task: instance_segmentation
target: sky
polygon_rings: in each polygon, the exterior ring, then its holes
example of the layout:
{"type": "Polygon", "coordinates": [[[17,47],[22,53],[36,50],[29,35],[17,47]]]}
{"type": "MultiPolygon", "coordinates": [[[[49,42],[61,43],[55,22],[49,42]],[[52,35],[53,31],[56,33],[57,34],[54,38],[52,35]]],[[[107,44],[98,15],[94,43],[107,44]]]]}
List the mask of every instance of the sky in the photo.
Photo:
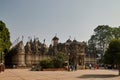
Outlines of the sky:
{"type": "Polygon", "coordinates": [[[52,39],[55,35],[59,38],[59,42],[63,43],[66,42],[67,39],[71,38],[71,40],[77,39],[76,40],[81,42],[84,41],[88,41],[90,38],[94,33],[93,29],[94,30],[98,25],[108,25],[113,27],[117,27],[120,26],[120,0],[0,0],[0,20],[1,20],[5,23],[7,28],[9,29],[11,37],[11,42],[14,43],[17,38],[20,37],[20,40],[22,40],[22,36],[24,36],[23,40],[25,44],[29,39],[28,40],[29,35],[33,40],[35,36],[35,38],[39,38],[40,42],[44,43],[43,42],[44,38],[47,45],[48,45],[52,43],[52,39]]]}

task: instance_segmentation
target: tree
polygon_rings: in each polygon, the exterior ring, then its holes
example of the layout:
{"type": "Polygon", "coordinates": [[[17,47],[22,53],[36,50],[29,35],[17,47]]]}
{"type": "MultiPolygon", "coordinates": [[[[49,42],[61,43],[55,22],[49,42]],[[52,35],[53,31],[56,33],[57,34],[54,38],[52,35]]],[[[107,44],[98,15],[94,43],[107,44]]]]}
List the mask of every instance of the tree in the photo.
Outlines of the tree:
{"type": "Polygon", "coordinates": [[[43,68],[63,68],[66,60],[67,60],[67,54],[66,56],[64,52],[56,52],[56,54],[54,56],[50,57],[47,58],[40,61],[40,66],[43,68]]]}
{"type": "MultiPolygon", "coordinates": [[[[94,59],[96,59],[96,55],[98,54],[96,53],[97,51],[96,51],[97,49],[96,49],[96,38],[95,35],[92,35],[91,38],[88,42],[87,50],[86,50],[88,55],[94,55],[94,59]]],[[[94,60],[95,61],[95,60],[94,60]]],[[[95,62],[94,63],[95,63],[95,62]]]]}
{"type": "Polygon", "coordinates": [[[112,32],[113,38],[117,39],[120,38],[120,25],[117,29],[117,27],[112,28],[112,32]]]}
{"type": "Polygon", "coordinates": [[[115,39],[111,41],[107,50],[104,56],[104,63],[106,64],[117,65],[119,70],[119,76],[120,74],[120,39],[115,39]]]}
{"type": "Polygon", "coordinates": [[[39,63],[42,68],[54,68],[54,66],[52,58],[48,57],[49,58],[46,58],[40,61],[40,63],[39,63]]]}
{"type": "Polygon", "coordinates": [[[64,66],[64,64],[67,59],[67,55],[64,54],[66,53],[60,52],[56,52],[55,56],[53,57],[53,61],[54,67],[59,68],[65,67],[64,66]]]}
{"type": "Polygon", "coordinates": [[[101,59],[98,61],[101,62],[102,60],[102,56],[104,55],[105,51],[108,46],[109,43],[112,38],[112,28],[107,25],[100,25],[94,29],[94,33],[88,41],[88,49],[90,50],[88,50],[90,54],[94,54],[95,56],[99,54],[101,59]]]}
{"type": "Polygon", "coordinates": [[[97,48],[101,49],[101,50],[103,53],[104,55],[105,50],[109,43],[112,38],[112,28],[107,25],[99,25],[98,27],[94,29],[96,42],[95,45],[96,43],[97,48]]]}
{"type": "MultiPolygon", "coordinates": [[[[0,21],[0,55],[2,55],[3,51],[5,53],[7,53],[9,49],[11,44],[10,39],[10,33],[8,29],[7,27],[6,29],[6,26],[4,22],[0,21]]],[[[1,56],[0,57],[1,59],[1,56]]]]}

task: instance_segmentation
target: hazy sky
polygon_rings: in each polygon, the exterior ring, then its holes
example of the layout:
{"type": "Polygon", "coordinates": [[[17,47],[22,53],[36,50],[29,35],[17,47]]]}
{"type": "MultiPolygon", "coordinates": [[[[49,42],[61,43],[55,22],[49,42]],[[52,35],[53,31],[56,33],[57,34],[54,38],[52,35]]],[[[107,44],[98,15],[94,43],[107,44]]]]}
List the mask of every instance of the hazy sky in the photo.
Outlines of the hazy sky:
{"type": "Polygon", "coordinates": [[[8,27],[11,34],[11,40],[12,42],[16,40],[18,37],[22,37],[23,34],[24,38],[25,43],[28,39],[28,36],[31,36],[31,38],[38,37],[41,42],[43,42],[44,38],[46,39],[46,44],[50,44],[52,39],[55,35],[56,33],[59,38],[59,42],[65,42],[71,35],[71,40],[75,39],[74,38],[79,41],[87,41],[93,33],[93,29],[94,29],[99,25],[105,25],[116,26],[116,27],[120,26],[120,0],[0,0],[0,20],[1,20],[6,23],[7,28],[8,27]]]}

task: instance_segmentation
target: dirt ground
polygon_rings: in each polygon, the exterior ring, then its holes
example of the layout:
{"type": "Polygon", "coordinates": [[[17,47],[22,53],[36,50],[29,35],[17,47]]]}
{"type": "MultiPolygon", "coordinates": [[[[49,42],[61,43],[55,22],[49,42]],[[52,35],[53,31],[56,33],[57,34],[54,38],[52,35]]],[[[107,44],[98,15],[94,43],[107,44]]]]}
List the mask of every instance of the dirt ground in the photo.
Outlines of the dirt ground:
{"type": "Polygon", "coordinates": [[[94,70],[84,70],[70,71],[71,72],[65,71],[30,71],[30,69],[6,69],[5,71],[0,73],[0,80],[120,80],[120,76],[118,76],[118,71],[116,70],[106,70],[102,69],[96,70],[92,69],[94,70]]]}

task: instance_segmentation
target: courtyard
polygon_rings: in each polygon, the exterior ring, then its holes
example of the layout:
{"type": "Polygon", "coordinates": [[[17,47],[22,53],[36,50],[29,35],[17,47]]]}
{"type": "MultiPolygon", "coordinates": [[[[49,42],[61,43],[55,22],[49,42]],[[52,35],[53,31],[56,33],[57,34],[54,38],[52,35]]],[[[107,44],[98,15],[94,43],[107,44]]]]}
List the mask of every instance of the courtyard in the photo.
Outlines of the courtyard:
{"type": "Polygon", "coordinates": [[[30,69],[6,69],[5,71],[0,73],[0,80],[120,80],[120,76],[118,76],[118,71],[116,70],[107,70],[103,69],[93,70],[95,69],[89,70],[84,70],[70,71],[71,72],[65,71],[30,71],[30,69]]]}

